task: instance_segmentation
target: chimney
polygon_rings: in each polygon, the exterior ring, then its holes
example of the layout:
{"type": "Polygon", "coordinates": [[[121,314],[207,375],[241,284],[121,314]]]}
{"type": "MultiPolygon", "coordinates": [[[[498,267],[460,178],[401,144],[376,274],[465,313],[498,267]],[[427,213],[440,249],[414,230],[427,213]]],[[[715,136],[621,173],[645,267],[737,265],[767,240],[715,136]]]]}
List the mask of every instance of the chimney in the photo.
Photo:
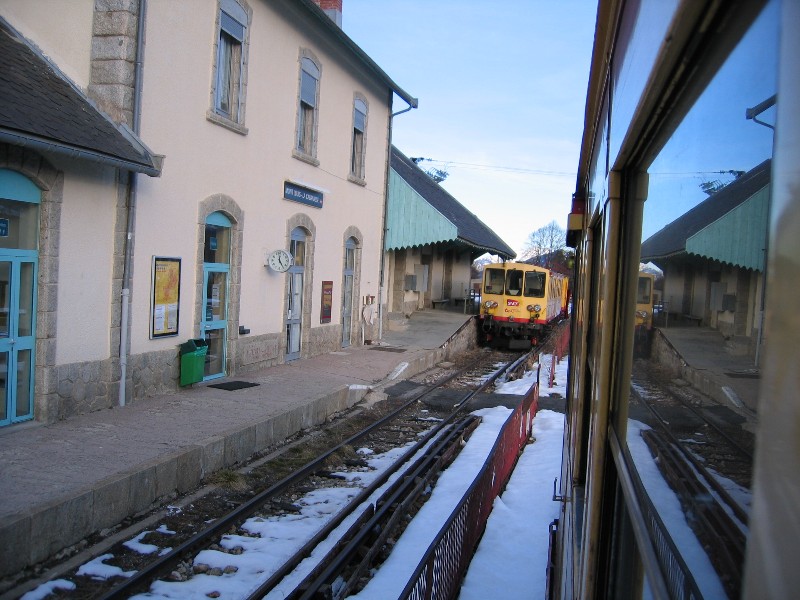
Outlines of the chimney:
{"type": "Polygon", "coordinates": [[[342,25],[342,0],[313,0],[341,29],[342,25]]]}

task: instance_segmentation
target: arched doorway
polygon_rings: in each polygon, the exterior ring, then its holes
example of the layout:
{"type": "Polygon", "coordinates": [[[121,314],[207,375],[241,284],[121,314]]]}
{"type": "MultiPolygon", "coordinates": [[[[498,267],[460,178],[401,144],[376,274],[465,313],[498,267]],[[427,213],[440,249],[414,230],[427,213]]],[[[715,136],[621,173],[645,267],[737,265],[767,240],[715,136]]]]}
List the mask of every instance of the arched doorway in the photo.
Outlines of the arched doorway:
{"type": "Polygon", "coordinates": [[[28,179],[15,171],[0,168],[0,426],[33,419],[34,370],[38,256],[40,189],[28,179]]]}
{"type": "Polygon", "coordinates": [[[301,343],[305,268],[306,258],[306,234],[304,230],[298,227],[292,231],[290,241],[290,253],[293,258],[293,263],[288,272],[288,281],[286,311],[286,350],[285,361],[291,361],[301,357],[301,343]]]}
{"type": "Polygon", "coordinates": [[[229,286],[231,247],[231,222],[222,212],[215,212],[206,217],[203,253],[203,293],[200,326],[200,331],[208,346],[204,372],[204,380],[213,379],[225,376],[229,286]]]}
{"type": "Polygon", "coordinates": [[[353,311],[353,305],[356,259],[356,240],[351,237],[346,240],[345,245],[343,275],[343,285],[342,314],[341,318],[342,328],[342,334],[341,347],[348,347],[351,343],[351,339],[353,311]]]}

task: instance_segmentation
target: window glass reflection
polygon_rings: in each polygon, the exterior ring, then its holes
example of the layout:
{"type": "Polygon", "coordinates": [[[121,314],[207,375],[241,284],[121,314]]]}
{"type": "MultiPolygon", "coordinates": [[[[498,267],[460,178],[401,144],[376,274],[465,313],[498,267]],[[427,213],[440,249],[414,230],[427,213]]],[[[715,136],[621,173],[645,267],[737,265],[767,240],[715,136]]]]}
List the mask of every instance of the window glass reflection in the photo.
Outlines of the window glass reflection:
{"type": "MultiPolygon", "coordinates": [[[[758,391],[742,383],[758,372],[764,320],[764,302],[767,292],[767,240],[771,190],[771,164],[777,97],[778,1],[772,0],[765,7],[718,70],[647,169],[649,180],[642,227],[642,240],[634,324],[634,359],[631,376],[635,393],[631,394],[631,406],[657,403],[663,391],[717,415],[758,414],[758,391]],[[702,372],[708,365],[723,366],[730,379],[718,394],[716,384],[706,397],[689,382],[678,394],[673,383],[689,371],[702,372]],[[670,365],[664,356],[681,357],[680,365],[670,365]]],[[[704,466],[740,484],[745,505],[750,474],[746,468],[733,468],[709,450],[713,445],[695,423],[672,417],[669,428],[678,439],[692,441],[704,466]]],[[[743,429],[734,429],[741,448],[752,448],[753,437],[743,429]]],[[[738,582],[730,579],[724,583],[728,597],[739,597],[738,582]]],[[[705,598],[726,595],[720,590],[710,594],[703,590],[705,598]]],[[[628,444],[632,444],[630,421],[628,444]]]]}
{"type": "MultiPolygon", "coordinates": [[[[650,178],[648,199],[645,205],[643,236],[645,240],[669,223],[772,156],[773,130],[745,117],[748,110],[771,98],[776,93],[777,77],[777,3],[771,1],[738,45],[648,170],[650,178]]],[[[774,105],[757,116],[759,121],[775,124],[775,109],[774,105]]]]}
{"type": "Polygon", "coordinates": [[[204,262],[211,263],[226,264],[230,262],[230,228],[213,224],[206,224],[205,228],[204,249],[204,262]]]}

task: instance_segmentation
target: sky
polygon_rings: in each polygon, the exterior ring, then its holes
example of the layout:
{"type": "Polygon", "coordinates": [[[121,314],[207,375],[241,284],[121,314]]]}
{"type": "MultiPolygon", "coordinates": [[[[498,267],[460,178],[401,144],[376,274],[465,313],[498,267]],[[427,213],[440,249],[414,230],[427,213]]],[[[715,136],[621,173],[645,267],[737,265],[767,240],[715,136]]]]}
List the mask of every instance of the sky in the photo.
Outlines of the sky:
{"type": "MultiPolygon", "coordinates": [[[[596,14],[596,0],[510,0],[502,3],[485,0],[343,0],[343,29],[404,91],[419,99],[419,107],[394,118],[393,142],[406,156],[436,159],[420,163],[422,169],[441,168],[450,174],[441,185],[519,254],[530,233],[555,220],[564,230],[576,179],[596,14]]],[[[396,96],[393,111],[404,110],[408,105],[396,96]]]]}
{"type": "MultiPolygon", "coordinates": [[[[460,597],[464,600],[492,598],[500,588],[508,598],[543,598],[545,589],[550,523],[558,516],[559,504],[552,501],[553,481],[560,476],[564,414],[541,409],[533,421],[533,443],[527,444],[503,493],[495,501],[481,541],[466,574],[460,597]]],[[[304,544],[361,487],[374,480],[389,463],[406,451],[403,447],[378,455],[365,448],[357,449],[372,468],[343,474],[353,486],[318,489],[295,501],[302,509],[300,513],[268,518],[251,517],[242,527],[260,537],[225,535],[219,544],[227,549],[242,545],[243,552],[237,555],[211,550],[200,551],[193,562],[233,571],[220,576],[196,575],[186,582],[157,582],[146,596],[147,600],[216,597],[226,600],[246,597],[287,557],[304,544]]],[[[443,472],[425,503],[394,546],[393,551],[361,592],[349,598],[356,600],[379,600],[396,597],[435,535],[471,485],[511,410],[501,406],[474,411],[483,420],[451,465],[443,472]]],[[[640,433],[648,426],[629,420],[627,442],[644,485],[685,561],[690,567],[705,599],[725,598],[723,587],[700,543],[692,532],[677,497],[663,478],[640,433]]],[[[554,386],[547,384],[554,360],[548,355],[541,355],[540,396],[566,395],[568,359],[555,364],[554,386]]],[[[161,524],[143,544],[143,532],[126,542],[127,547],[149,555],[169,551],[172,532],[161,524]]],[[[99,579],[132,575],[108,563],[114,556],[107,553],[81,566],[81,573],[99,579]]],[[[58,589],[71,590],[75,585],[65,578],[46,583],[23,596],[21,600],[42,600],[58,589]]],[[[499,384],[497,393],[525,395],[536,380],[535,371],[529,371],[521,379],[499,384]]],[[[317,551],[266,598],[281,598],[303,574],[314,568],[317,551]]],[[[329,547],[336,541],[336,534],[349,526],[355,515],[344,522],[322,546],[329,547]]],[[[373,501],[384,488],[379,489],[365,504],[373,501]]],[[[725,480],[727,487],[739,487],[725,480]]],[[[740,487],[739,494],[749,494],[740,487]]]]}
{"type": "MultiPolygon", "coordinates": [[[[734,179],[726,171],[733,170],[743,172],[751,170],[772,155],[773,130],[745,117],[747,110],[770,98],[777,90],[777,34],[779,19],[778,2],[768,3],[753,26],[742,39],[689,111],[686,117],[662,149],[649,169],[650,174],[648,197],[644,209],[643,240],[708,197],[699,186],[705,182],[730,183],[734,179]]],[[[774,124],[776,110],[773,106],[759,115],[761,121],[774,124]]]]}

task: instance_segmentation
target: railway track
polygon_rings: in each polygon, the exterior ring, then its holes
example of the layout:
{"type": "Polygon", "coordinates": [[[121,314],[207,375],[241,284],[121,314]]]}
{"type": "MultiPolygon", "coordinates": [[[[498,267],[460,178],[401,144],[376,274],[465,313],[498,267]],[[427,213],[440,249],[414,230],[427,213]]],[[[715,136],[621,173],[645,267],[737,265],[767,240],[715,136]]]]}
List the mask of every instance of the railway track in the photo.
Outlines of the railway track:
{"type": "MultiPolygon", "coordinates": [[[[182,581],[199,574],[226,575],[226,570],[204,565],[195,557],[204,552],[239,554],[243,548],[226,542],[242,535],[241,523],[254,516],[263,519],[294,514],[301,509],[299,499],[314,488],[347,485],[345,471],[365,472],[367,460],[353,451],[358,443],[376,453],[384,452],[391,446],[407,446],[393,467],[383,472],[362,489],[352,493],[352,498],[322,530],[304,543],[253,591],[249,597],[262,597],[295,569],[335,530],[346,529],[334,550],[328,550],[317,568],[303,576],[297,586],[290,597],[314,597],[309,590],[331,588],[330,573],[335,571],[337,580],[346,572],[350,587],[357,583],[369,565],[380,559],[384,548],[391,545],[391,539],[424,500],[424,493],[433,483],[439,470],[453,457],[476,424],[459,411],[472,396],[492,385],[497,378],[524,367],[525,360],[516,355],[497,369],[498,353],[484,353],[480,355],[489,365],[471,365],[451,372],[434,386],[421,386],[421,391],[397,402],[386,402],[388,412],[372,423],[349,435],[339,433],[340,442],[331,443],[333,427],[316,432],[317,441],[331,447],[279,479],[271,481],[260,491],[223,494],[218,503],[227,508],[225,515],[210,517],[211,523],[198,526],[198,518],[185,517],[191,531],[159,557],[135,556],[127,560],[116,556],[121,547],[113,548],[114,561],[129,576],[125,580],[93,581],[85,577],[70,576],[71,580],[81,581],[79,587],[63,596],[73,598],[127,598],[146,591],[154,581],[182,581]],[[448,415],[424,408],[420,400],[440,387],[478,378],[480,386],[466,394],[448,415]],[[380,536],[369,532],[385,532],[380,536]]],[[[158,528],[161,532],[177,530],[181,514],[175,514],[158,528]]],[[[150,531],[149,537],[138,536],[142,544],[152,540],[159,532],[150,531]]]]}
{"type": "Polygon", "coordinates": [[[748,511],[719,479],[718,474],[738,482],[742,485],[749,485],[752,462],[752,451],[736,438],[741,436],[735,427],[728,426],[715,415],[714,407],[697,401],[688,391],[677,393],[666,386],[641,378],[633,382],[632,389],[635,400],[647,409],[653,417],[650,421],[655,427],[642,434],[653,455],[657,457],[660,469],[678,496],[688,520],[699,540],[708,550],[708,555],[730,597],[738,597],[741,586],[741,574],[747,535],[748,511]]]}

